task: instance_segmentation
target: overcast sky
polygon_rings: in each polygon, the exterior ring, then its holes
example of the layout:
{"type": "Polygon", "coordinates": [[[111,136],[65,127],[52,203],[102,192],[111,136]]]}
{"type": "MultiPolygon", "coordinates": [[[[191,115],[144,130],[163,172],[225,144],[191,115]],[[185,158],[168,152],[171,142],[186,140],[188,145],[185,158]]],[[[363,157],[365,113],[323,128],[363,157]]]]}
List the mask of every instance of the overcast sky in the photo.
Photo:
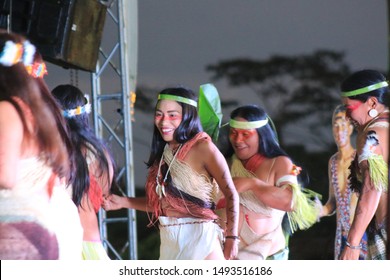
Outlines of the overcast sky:
{"type": "MultiPolygon", "coordinates": [[[[266,59],[273,55],[293,55],[308,54],[319,49],[327,49],[346,52],[346,60],[353,70],[368,68],[387,70],[388,61],[387,18],[387,5],[386,0],[173,0],[140,0],[138,4],[138,52],[137,83],[159,89],[172,85],[183,84],[197,91],[201,84],[210,82],[211,74],[205,71],[206,65],[225,59],[238,58],[266,59]]],[[[242,103],[258,103],[256,96],[252,92],[229,88],[221,81],[215,83],[222,99],[239,95],[242,103]]],[[[136,179],[137,184],[144,184],[144,167],[142,161],[147,159],[150,143],[135,141],[136,174],[140,174],[136,179]]],[[[46,80],[51,88],[60,83],[69,83],[69,72],[49,63],[49,74],[46,80]]],[[[144,121],[149,125],[152,121],[141,112],[136,111],[136,121],[133,126],[134,135],[146,135],[150,137],[152,133],[144,121]]],[[[79,85],[85,91],[89,92],[89,73],[79,73],[79,85]]]]}
{"type": "MultiPolygon", "coordinates": [[[[387,31],[387,6],[385,0],[219,0],[143,0],[138,2],[139,35],[138,42],[138,84],[154,86],[160,88],[174,84],[184,84],[196,90],[200,84],[210,81],[210,74],[205,71],[206,65],[225,59],[244,57],[256,59],[266,59],[275,54],[290,55],[306,54],[322,48],[346,52],[347,61],[353,69],[368,68],[380,68],[386,70],[388,58],[387,31]]],[[[67,74],[59,78],[55,74],[63,70],[49,64],[51,77],[48,77],[48,82],[52,87],[64,79],[69,81],[67,74]]],[[[109,35],[105,34],[102,39],[109,35]]]]}
{"type": "Polygon", "coordinates": [[[348,61],[353,69],[369,67],[387,69],[387,8],[385,0],[245,0],[166,0],[162,1],[144,0],[139,2],[139,48],[138,83],[143,84],[152,84],[158,87],[174,84],[183,83],[195,89],[201,84],[209,81],[210,73],[205,72],[205,65],[224,59],[242,57],[265,59],[275,54],[294,55],[310,53],[317,49],[323,48],[346,52],[348,61]]]}

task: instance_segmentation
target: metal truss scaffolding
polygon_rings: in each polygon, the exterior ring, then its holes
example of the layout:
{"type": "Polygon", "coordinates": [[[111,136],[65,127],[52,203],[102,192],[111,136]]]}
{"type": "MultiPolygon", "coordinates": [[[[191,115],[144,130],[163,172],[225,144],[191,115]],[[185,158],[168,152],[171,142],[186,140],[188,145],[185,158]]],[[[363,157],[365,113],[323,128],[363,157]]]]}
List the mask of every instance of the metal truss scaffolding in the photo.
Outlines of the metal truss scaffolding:
{"type": "MultiPolygon", "coordinates": [[[[131,117],[135,99],[138,33],[138,4],[137,0],[99,1],[107,6],[107,12],[96,72],[91,74],[91,83],[94,128],[97,135],[109,143],[112,153],[117,165],[118,177],[118,188],[114,190],[125,196],[135,196],[133,153],[132,128],[131,117]]],[[[99,216],[99,222],[103,243],[111,259],[137,259],[137,235],[135,210],[114,211],[106,212],[100,209],[99,216]]]]}

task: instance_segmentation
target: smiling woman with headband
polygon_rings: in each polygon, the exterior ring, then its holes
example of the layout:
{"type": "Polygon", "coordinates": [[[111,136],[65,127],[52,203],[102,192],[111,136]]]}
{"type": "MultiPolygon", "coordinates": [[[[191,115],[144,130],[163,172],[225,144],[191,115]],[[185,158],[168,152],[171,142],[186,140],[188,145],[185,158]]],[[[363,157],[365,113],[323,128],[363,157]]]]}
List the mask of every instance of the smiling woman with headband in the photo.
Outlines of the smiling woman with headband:
{"type": "Polygon", "coordinates": [[[356,156],[351,165],[351,188],[359,193],[359,199],[355,213],[354,219],[349,232],[345,248],[340,259],[358,259],[362,247],[361,241],[365,231],[367,232],[367,238],[368,250],[367,259],[386,259],[386,245],[388,240],[386,226],[388,215],[388,173],[389,139],[389,110],[387,106],[389,95],[388,83],[382,74],[374,70],[362,70],[354,73],[344,80],[341,85],[341,93],[342,101],[347,111],[347,117],[351,119],[357,130],[356,156]]]}
{"type": "Polygon", "coordinates": [[[106,210],[115,210],[123,207],[152,212],[151,225],[158,222],[160,231],[161,242],[160,251],[160,259],[234,259],[237,253],[238,238],[237,234],[238,212],[238,197],[225,159],[206,133],[202,131],[197,109],[197,98],[191,90],[181,87],[163,89],[159,94],[155,110],[153,138],[151,152],[147,164],[149,172],[146,184],[146,198],[133,198],[111,195],[104,205],[106,210]],[[216,196],[218,188],[227,198],[226,214],[228,218],[224,233],[216,221],[218,217],[215,212],[216,196]]]}
{"type": "MultiPolygon", "coordinates": [[[[310,200],[311,193],[302,191],[297,178],[300,172],[300,167],[295,166],[285,151],[279,146],[276,134],[272,127],[272,122],[263,109],[254,105],[247,105],[235,109],[231,114],[229,124],[230,128],[228,145],[225,156],[229,161],[231,173],[240,198],[239,236],[241,240],[237,259],[246,260],[288,260],[288,234],[298,229],[306,229],[316,222],[317,216],[317,210],[314,202],[310,200]]],[[[225,207],[222,198],[218,207],[225,207]]]]}

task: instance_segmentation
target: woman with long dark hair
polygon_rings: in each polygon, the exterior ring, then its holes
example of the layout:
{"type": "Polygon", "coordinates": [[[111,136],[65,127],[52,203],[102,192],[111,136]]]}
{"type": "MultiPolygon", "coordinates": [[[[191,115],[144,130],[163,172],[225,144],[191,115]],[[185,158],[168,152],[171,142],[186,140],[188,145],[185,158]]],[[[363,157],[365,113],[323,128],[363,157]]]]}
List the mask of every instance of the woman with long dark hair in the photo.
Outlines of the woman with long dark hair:
{"type": "Polygon", "coordinates": [[[97,213],[101,207],[103,196],[109,194],[114,178],[114,171],[115,165],[108,148],[102,140],[97,137],[89,124],[89,114],[91,111],[91,105],[86,96],[82,93],[80,89],[72,85],[65,84],[57,86],[52,90],[52,94],[58,102],[63,111],[74,150],[74,158],[73,165],[75,173],[70,183],[70,189],[72,200],[78,208],[81,224],[83,229],[82,256],[83,259],[109,259],[101,241],[97,213]]]}
{"type": "Polygon", "coordinates": [[[294,164],[288,155],[279,145],[277,137],[270,118],[262,108],[254,105],[246,105],[233,110],[230,116],[229,126],[230,126],[228,146],[225,155],[229,162],[231,174],[240,197],[239,234],[240,239],[239,250],[237,258],[243,260],[259,260],[263,259],[274,260],[288,260],[288,238],[291,231],[308,228],[316,222],[318,212],[315,202],[311,200],[312,192],[302,192],[298,179],[300,168],[294,164]]]}
{"type": "Polygon", "coordinates": [[[112,210],[123,208],[131,208],[152,213],[151,224],[159,223],[161,241],[160,254],[160,259],[232,259],[236,257],[237,247],[238,197],[225,159],[207,134],[203,132],[197,112],[197,98],[191,90],[183,87],[163,89],[159,94],[155,109],[154,128],[151,151],[147,164],[149,171],[146,186],[146,197],[140,198],[133,198],[111,195],[105,202],[105,210],[112,210]],[[216,196],[219,188],[227,198],[227,223],[225,232],[222,231],[217,221],[218,217],[215,212],[216,196]]]}
{"type": "Polygon", "coordinates": [[[368,248],[367,259],[386,259],[386,245],[388,241],[386,225],[388,217],[388,176],[389,144],[389,109],[387,105],[389,96],[389,85],[384,75],[377,71],[368,69],[355,72],[346,78],[341,85],[341,93],[342,101],[347,111],[347,116],[355,126],[357,130],[356,147],[356,155],[351,165],[351,188],[359,193],[359,198],[353,221],[349,231],[345,247],[341,255],[341,259],[358,259],[362,246],[361,242],[365,231],[367,235],[367,242],[368,248]]]}

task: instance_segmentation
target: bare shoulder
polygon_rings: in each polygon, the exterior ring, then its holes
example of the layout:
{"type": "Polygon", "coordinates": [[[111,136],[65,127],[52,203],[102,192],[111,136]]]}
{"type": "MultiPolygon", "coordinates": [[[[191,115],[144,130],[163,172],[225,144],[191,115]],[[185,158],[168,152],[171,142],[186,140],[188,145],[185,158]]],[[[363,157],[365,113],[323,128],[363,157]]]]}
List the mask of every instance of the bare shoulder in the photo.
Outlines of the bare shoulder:
{"type": "MultiPolygon", "coordinates": [[[[386,144],[388,144],[389,134],[389,129],[388,127],[384,127],[380,126],[381,127],[374,127],[368,132],[375,132],[379,141],[379,145],[381,141],[382,142],[386,144]]],[[[369,136],[368,134],[367,137],[369,136]]]]}
{"type": "Polygon", "coordinates": [[[368,131],[366,137],[365,141],[362,146],[362,152],[367,149],[377,154],[381,154],[387,158],[388,152],[389,134],[388,127],[374,127],[368,131]]]}
{"type": "Polygon", "coordinates": [[[198,169],[202,167],[214,165],[217,162],[224,161],[226,162],[223,156],[217,147],[212,141],[205,139],[200,139],[193,145],[191,149],[186,158],[186,161],[194,167],[199,165],[198,169]]]}
{"type": "Polygon", "coordinates": [[[1,101],[0,104],[0,166],[5,166],[13,168],[0,168],[3,172],[7,173],[7,170],[11,172],[13,177],[15,176],[15,168],[17,161],[20,156],[22,152],[21,148],[24,134],[22,121],[15,107],[9,102],[5,101],[1,101]]]}
{"type": "Polygon", "coordinates": [[[213,143],[205,139],[200,139],[194,143],[191,148],[186,155],[183,161],[189,166],[196,172],[199,174],[203,174],[207,177],[214,177],[215,170],[211,167],[217,167],[216,160],[217,162],[217,158],[214,154],[213,149],[213,143]]]}
{"type": "Polygon", "coordinates": [[[384,127],[372,127],[363,134],[361,136],[358,142],[358,150],[361,151],[365,146],[369,145],[380,146],[384,145],[388,145],[389,133],[388,128],[384,127]]]}
{"type": "Polygon", "coordinates": [[[293,166],[293,161],[292,163],[291,159],[286,156],[279,156],[275,158],[275,162],[274,167],[277,169],[282,169],[291,170],[293,166]]]}
{"type": "Polygon", "coordinates": [[[330,156],[329,160],[334,159],[332,158],[337,158],[339,155],[339,151],[336,152],[332,155],[330,156]]]}
{"type": "Polygon", "coordinates": [[[13,104],[7,101],[0,101],[0,115],[2,115],[8,113],[12,113],[17,114],[17,111],[13,104]]]}
{"type": "Polygon", "coordinates": [[[13,128],[12,130],[22,129],[22,121],[14,105],[7,101],[1,101],[0,104],[0,127],[4,129],[8,129],[6,128],[11,127],[13,128]]]}
{"type": "Polygon", "coordinates": [[[261,173],[265,171],[269,171],[283,168],[283,169],[292,167],[292,163],[290,159],[288,157],[284,156],[277,156],[279,157],[269,158],[265,158],[265,159],[258,167],[255,173],[261,173]]]}
{"type": "Polygon", "coordinates": [[[212,141],[206,140],[208,139],[203,138],[203,139],[198,140],[194,145],[192,149],[197,152],[204,152],[204,153],[216,151],[214,150],[217,149],[215,145],[212,141]]]}
{"type": "Polygon", "coordinates": [[[267,180],[267,178],[275,177],[280,177],[280,173],[281,174],[285,175],[290,173],[293,167],[293,163],[292,162],[287,156],[277,156],[279,157],[271,158],[267,158],[258,168],[255,172],[259,179],[260,178],[264,180],[267,180]]]}

